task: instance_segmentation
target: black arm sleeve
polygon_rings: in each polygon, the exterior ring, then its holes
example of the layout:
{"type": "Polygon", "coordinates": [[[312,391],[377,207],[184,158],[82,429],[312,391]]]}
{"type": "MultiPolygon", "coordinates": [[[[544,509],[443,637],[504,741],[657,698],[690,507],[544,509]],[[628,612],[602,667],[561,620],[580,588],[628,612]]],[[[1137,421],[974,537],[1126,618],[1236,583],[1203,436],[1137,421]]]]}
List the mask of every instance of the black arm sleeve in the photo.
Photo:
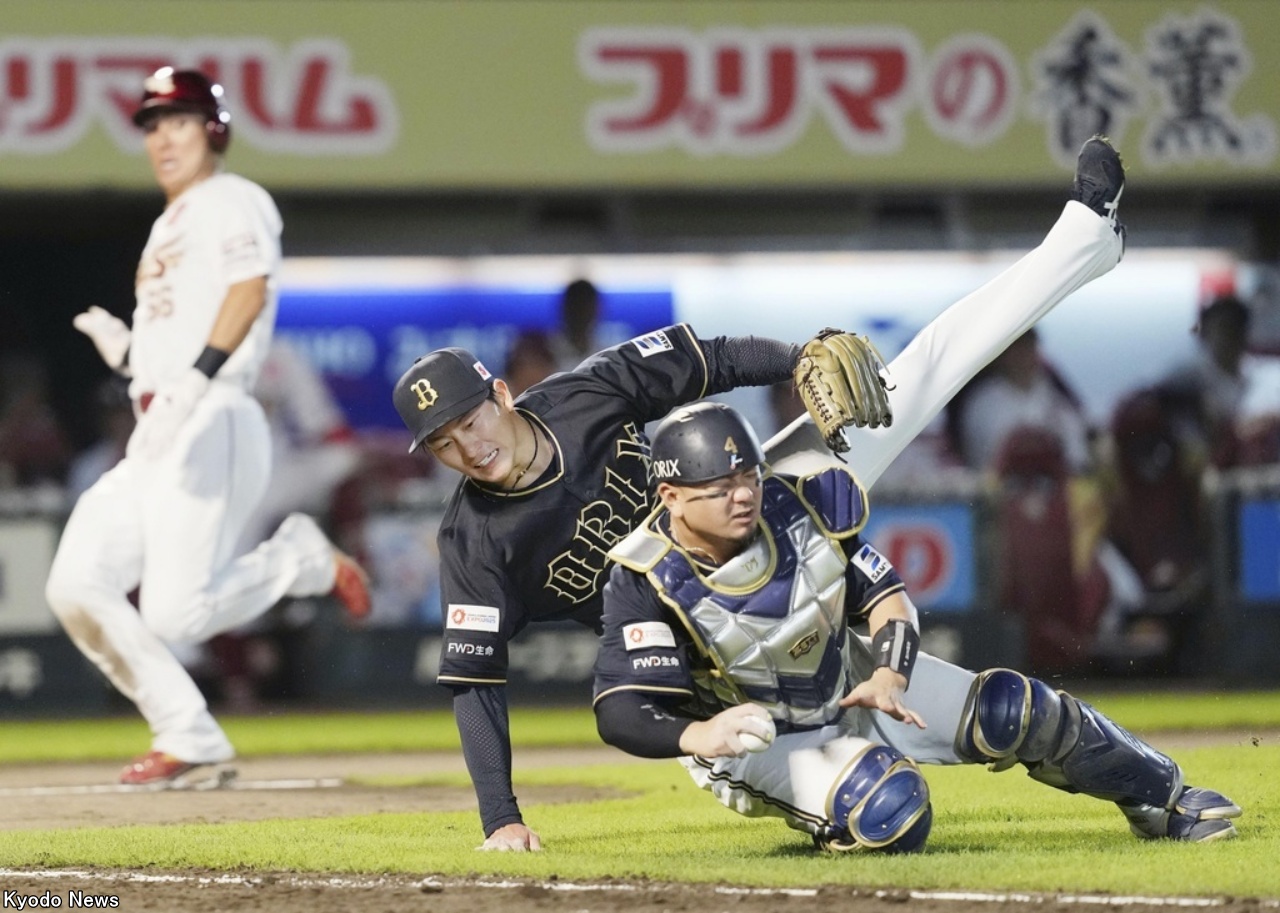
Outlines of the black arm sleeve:
{"type": "Polygon", "coordinates": [[[473,686],[454,689],[453,708],[466,764],[477,795],[482,823],[486,838],[499,828],[514,823],[523,823],[512,785],[512,765],[508,710],[504,686],[473,686]]]}
{"type": "Polygon", "coordinates": [[[676,716],[667,710],[650,695],[637,691],[619,691],[604,697],[595,704],[598,733],[605,742],[635,756],[649,758],[673,758],[685,755],[679,746],[680,737],[693,720],[676,716]]]}
{"type": "Polygon", "coordinates": [[[739,337],[718,337],[708,340],[699,340],[706,358],[708,369],[708,394],[721,393],[742,386],[763,386],[791,379],[793,370],[802,350],[800,346],[763,337],[743,336],[739,337]]]}

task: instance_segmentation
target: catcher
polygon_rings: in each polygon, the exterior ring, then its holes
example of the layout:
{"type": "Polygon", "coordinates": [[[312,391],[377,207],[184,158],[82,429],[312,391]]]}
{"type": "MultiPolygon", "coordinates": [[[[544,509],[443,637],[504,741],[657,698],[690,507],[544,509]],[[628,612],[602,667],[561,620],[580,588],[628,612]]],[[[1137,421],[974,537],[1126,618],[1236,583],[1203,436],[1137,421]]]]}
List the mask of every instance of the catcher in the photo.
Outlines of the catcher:
{"type": "Polygon", "coordinates": [[[595,709],[600,735],[609,743],[640,757],[679,757],[698,784],[741,815],[780,817],[827,849],[921,850],[933,819],[928,786],[916,763],[1023,765],[1032,780],[1115,803],[1137,837],[1203,842],[1232,838],[1241,808],[1217,791],[1187,785],[1179,765],[1083,701],[1009,668],[971,672],[920,652],[917,613],[895,569],[859,535],[869,513],[866,493],[846,468],[829,466],[800,477],[771,473],[752,427],[727,405],[704,403],[676,410],[653,433],[653,454],[660,509],[609,553],[615,564],[604,592],[604,633],[596,666],[595,709]],[[870,637],[854,636],[851,626],[865,620],[870,637]]]}
{"type": "Polygon", "coordinates": [[[541,838],[524,823],[513,790],[505,683],[509,640],[534,621],[572,620],[601,631],[602,589],[610,549],[643,523],[654,505],[649,479],[654,473],[643,428],[675,407],[740,386],[771,384],[794,377],[812,415],[796,421],[765,447],[775,471],[801,474],[808,463],[830,464],[837,449],[868,488],[957,391],[1009,343],[1071,292],[1116,266],[1124,248],[1115,209],[1124,181],[1118,154],[1102,139],[1093,139],[1082,149],[1070,201],[1042,246],[934,320],[890,366],[895,387],[887,387],[884,363],[867,340],[826,331],[804,348],[755,336],[701,339],[685,324],[654,331],[592,356],[570,372],[554,375],[517,398],[469,352],[452,347],[422,356],[398,381],[392,398],[412,437],[411,451],[422,447],[463,476],[441,523],[439,541],[445,625],[438,682],[450,689],[466,762],[478,796],[487,850],[538,850],[541,838]],[[852,427],[856,446],[843,438],[852,427]]]}

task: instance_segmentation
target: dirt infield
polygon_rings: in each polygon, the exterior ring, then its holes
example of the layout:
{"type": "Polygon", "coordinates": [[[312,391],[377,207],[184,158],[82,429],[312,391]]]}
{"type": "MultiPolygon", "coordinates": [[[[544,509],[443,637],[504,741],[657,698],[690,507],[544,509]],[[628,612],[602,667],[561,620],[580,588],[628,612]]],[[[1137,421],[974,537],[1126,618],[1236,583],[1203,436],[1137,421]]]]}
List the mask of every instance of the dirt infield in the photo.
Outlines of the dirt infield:
{"type": "MultiPolygon", "coordinates": [[[[889,893],[840,887],[798,891],[743,890],[727,886],[616,882],[577,884],[488,879],[436,879],[406,876],[335,876],[323,873],[234,874],[208,872],[136,873],[103,870],[22,872],[3,870],[4,830],[89,827],[102,825],[202,823],[396,812],[457,811],[475,808],[470,788],[357,785],[345,779],[413,778],[427,772],[463,770],[459,753],[415,754],[263,758],[238,761],[238,788],[151,794],[145,799],[111,790],[119,764],[16,765],[0,767],[0,908],[16,910],[25,898],[48,897],[64,910],[90,903],[116,909],[204,913],[227,910],[271,910],[280,913],[306,913],[417,910],[441,913],[535,913],[630,910],[771,913],[781,907],[799,913],[900,911],[906,903],[914,913],[1002,913],[1026,909],[1077,910],[1117,907],[1136,913],[1187,906],[1226,911],[1280,909],[1280,903],[1207,897],[1190,904],[1155,898],[1071,897],[1056,895],[987,895],[903,890],[889,893]]],[[[568,754],[563,750],[518,752],[517,769],[569,764],[626,763],[633,759],[603,747],[568,754]]],[[[574,786],[524,787],[520,798],[527,804],[585,801],[615,795],[605,790],[574,786]]],[[[1242,733],[1161,739],[1162,747],[1246,740],[1242,733]]]]}
{"type": "Polygon", "coordinates": [[[125,911],[143,910],[191,913],[268,910],[277,913],[384,913],[388,911],[422,911],[426,913],[617,913],[638,911],[705,913],[823,913],[903,913],[1012,913],[1029,910],[1062,911],[1116,909],[1131,913],[1164,913],[1188,907],[1231,913],[1277,909],[1277,904],[1224,898],[1187,903],[1151,898],[1014,894],[1004,895],[949,894],[942,892],[870,892],[846,887],[796,891],[744,890],[721,886],[697,886],[648,883],[586,884],[422,880],[409,878],[335,878],[324,874],[266,876],[259,878],[192,873],[144,877],[121,872],[53,873],[37,878],[0,872],[2,890],[37,896],[47,893],[60,899],[63,910],[79,899],[125,911]]]}
{"type": "Polygon", "coordinates": [[[1277,902],[1225,898],[1171,899],[1093,895],[986,894],[930,891],[870,891],[844,887],[826,887],[809,890],[746,890],[727,886],[632,883],[574,884],[551,882],[418,879],[407,877],[336,877],[324,874],[245,876],[190,872],[155,875],[107,871],[24,874],[0,871],[0,886],[8,900],[15,894],[27,897],[54,896],[59,907],[105,906],[121,910],[149,910],[179,913],[268,910],[278,913],[370,913],[377,911],[417,911],[440,913],[618,913],[642,910],[700,913],[794,913],[902,913],[1013,913],[1026,910],[1071,911],[1110,909],[1133,913],[1162,913],[1187,908],[1234,913],[1257,913],[1280,908],[1277,902]]]}
{"type": "MultiPolygon", "coordinates": [[[[384,812],[431,812],[467,810],[476,806],[470,787],[412,786],[376,787],[344,782],[351,777],[366,780],[420,777],[429,772],[464,771],[460,752],[412,754],[295,756],[236,760],[237,776],[230,789],[150,792],[142,802],[136,794],[111,791],[121,764],[56,764],[0,766],[0,800],[5,810],[0,830],[62,828],[119,825],[205,823],[370,814],[384,812]],[[75,792],[91,784],[101,785],[102,792],[75,792]]],[[[564,764],[625,763],[632,759],[605,747],[574,752],[570,759],[564,751],[538,751],[516,754],[517,770],[564,764]]],[[[557,787],[522,786],[521,799],[528,804],[585,801],[613,795],[605,791],[573,786],[557,787]]]]}

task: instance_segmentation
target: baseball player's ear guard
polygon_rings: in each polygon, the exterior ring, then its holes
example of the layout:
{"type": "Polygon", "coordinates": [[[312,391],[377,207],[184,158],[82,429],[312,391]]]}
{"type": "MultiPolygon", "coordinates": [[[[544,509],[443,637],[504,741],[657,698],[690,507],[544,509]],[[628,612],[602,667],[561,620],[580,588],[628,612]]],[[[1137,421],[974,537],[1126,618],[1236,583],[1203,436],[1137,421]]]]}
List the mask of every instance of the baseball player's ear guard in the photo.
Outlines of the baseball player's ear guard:
{"type": "Polygon", "coordinates": [[[957,754],[971,761],[991,763],[993,770],[1002,770],[1021,762],[1032,778],[1068,792],[1079,793],[1119,803],[1143,803],[1167,808],[1183,792],[1183,773],[1177,764],[1084,702],[1015,671],[996,668],[980,673],[972,686],[956,737],[957,754]]]}
{"type": "Polygon", "coordinates": [[[928,786],[916,763],[890,746],[871,744],[855,757],[846,774],[834,787],[828,800],[829,833],[818,838],[819,845],[830,851],[873,850],[896,853],[922,851],[931,828],[932,815],[928,786]]]}

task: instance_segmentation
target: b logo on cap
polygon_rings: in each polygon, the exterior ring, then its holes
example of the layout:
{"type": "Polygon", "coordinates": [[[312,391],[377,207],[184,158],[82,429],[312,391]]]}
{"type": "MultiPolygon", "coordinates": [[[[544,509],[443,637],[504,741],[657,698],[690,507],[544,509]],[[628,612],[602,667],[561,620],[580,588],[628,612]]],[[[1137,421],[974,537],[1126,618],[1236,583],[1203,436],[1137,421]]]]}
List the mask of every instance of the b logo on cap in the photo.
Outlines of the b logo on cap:
{"type": "Polygon", "coordinates": [[[439,396],[438,392],[433,388],[428,380],[424,379],[420,379],[410,386],[410,389],[417,394],[418,400],[418,411],[424,411],[432,406],[438,400],[439,396]]]}

